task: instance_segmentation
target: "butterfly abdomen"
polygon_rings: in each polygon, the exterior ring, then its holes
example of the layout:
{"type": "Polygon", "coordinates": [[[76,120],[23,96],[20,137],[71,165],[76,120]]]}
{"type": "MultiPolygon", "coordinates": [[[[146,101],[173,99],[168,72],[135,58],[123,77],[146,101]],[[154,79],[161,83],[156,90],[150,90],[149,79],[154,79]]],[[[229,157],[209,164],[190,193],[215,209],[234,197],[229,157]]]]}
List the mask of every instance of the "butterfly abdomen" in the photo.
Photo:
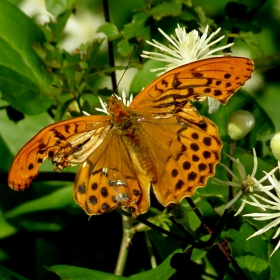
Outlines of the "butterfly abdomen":
{"type": "Polygon", "coordinates": [[[139,133],[139,128],[137,131],[133,126],[132,133],[128,135],[125,135],[129,138],[128,139],[130,143],[129,143],[132,147],[134,151],[137,156],[138,161],[141,167],[150,181],[150,182],[154,183],[157,182],[157,175],[156,171],[155,162],[152,158],[149,147],[147,146],[146,142],[142,141],[141,140],[139,133]]]}

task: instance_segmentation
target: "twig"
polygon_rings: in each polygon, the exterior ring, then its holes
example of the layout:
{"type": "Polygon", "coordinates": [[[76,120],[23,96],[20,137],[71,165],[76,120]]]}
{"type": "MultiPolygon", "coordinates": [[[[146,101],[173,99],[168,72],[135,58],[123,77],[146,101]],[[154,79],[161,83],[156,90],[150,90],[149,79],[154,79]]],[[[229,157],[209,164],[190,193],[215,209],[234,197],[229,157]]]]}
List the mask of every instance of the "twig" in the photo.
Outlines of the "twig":
{"type": "MultiPolygon", "coordinates": [[[[222,242],[217,243],[218,248],[219,248],[227,259],[232,265],[242,279],[248,279],[244,272],[242,270],[237,263],[232,257],[225,247],[227,247],[227,243],[225,240],[222,242]]],[[[205,229],[207,230],[210,235],[213,235],[214,231],[209,227],[206,224],[202,215],[194,203],[191,198],[186,198],[186,199],[196,214],[200,220],[205,229]]],[[[227,211],[225,211],[223,215],[221,220],[223,221],[225,218],[227,214],[227,211]]],[[[214,241],[211,237],[209,240],[214,241]]]]}

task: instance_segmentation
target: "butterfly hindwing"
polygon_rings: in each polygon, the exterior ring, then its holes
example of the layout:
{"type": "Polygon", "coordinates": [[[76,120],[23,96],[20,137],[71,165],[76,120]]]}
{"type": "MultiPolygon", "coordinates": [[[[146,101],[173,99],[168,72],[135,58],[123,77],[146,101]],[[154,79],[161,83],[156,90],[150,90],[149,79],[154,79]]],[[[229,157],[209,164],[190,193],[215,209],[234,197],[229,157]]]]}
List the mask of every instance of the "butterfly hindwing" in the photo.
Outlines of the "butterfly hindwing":
{"type": "Polygon", "coordinates": [[[134,217],[147,211],[149,206],[149,181],[143,172],[136,160],[132,158],[134,151],[124,144],[123,139],[112,130],[103,141],[101,145],[93,152],[79,168],[76,177],[74,191],[74,196],[77,203],[90,215],[95,215],[110,211],[120,206],[126,207],[132,210],[134,217]],[[139,205],[142,200],[144,204],[139,205]]]}
{"type": "Polygon", "coordinates": [[[220,159],[220,152],[222,147],[222,143],[218,134],[217,128],[213,122],[203,117],[204,124],[192,123],[174,117],[167,119],[147,119],[141,123],[141,128],[144,132],[141,134],[145,135],[145,141],[150,148],[150,150],[157,175],[157,180],[151,184],[159,201],[165,206],[171,203],[179,203],[183,197],[192,196],[197,188],[206,184],[208,178],[214,175],[216,165],[220,159]]]}

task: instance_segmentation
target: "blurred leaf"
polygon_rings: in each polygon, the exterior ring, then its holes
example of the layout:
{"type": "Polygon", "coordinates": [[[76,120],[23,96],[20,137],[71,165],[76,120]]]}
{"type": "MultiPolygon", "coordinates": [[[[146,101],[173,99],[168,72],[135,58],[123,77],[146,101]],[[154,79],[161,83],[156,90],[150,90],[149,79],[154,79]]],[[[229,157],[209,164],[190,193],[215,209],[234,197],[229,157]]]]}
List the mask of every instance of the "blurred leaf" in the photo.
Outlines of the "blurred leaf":
{"type": "Polygon", "coordinates": [[[251,31],[249,32],[240,32],[240,34],[239,34],[242,40],[253,50],[257,53],[258,53],[259,56],[263,56],[264,54],[263,50],[262,49],[258,40],[258,36],[251,31]]]}
{"type": "Polygon", "coordinates": [[[84,50],[83,56],[83,60],[85,60],[88,64],[90,69],[95,66],[96,58],[98,57],[100,50],[100,48],[105,39],[106,38],[99,38],[95,39],[91,42],[84,44],[81,45],[80,48],[83,52],[84,50]]]}
{"type": "MultiPolygon", "coordinates": [[[[6,172],[8,169],[14,157],[11,152],[8,148],[7,144],[6,143],[0,134],[0,143],[1,157],[5,158],[5,161],[0,161],[0,173],[2,172],[6,172]]],[[[1,121],[1,117],[0,119],[1,121]]]]}
{"type": "MultiPolygon", "coordinates": [[[[53,35],[55,41],[58,42],[62,35],[64,29],[68,20],[71,15],[71,10],[67,10],[62,13],[61,13],[57,16],[55,24],[54,22],[50,22],[48,25],[52,31],[53,35]]],[[[73,0],[74,3],[77,0],[73,0]]],[[[54,39],[52,37],[50,41],[54,39]]]]}
{"type": "Polygon", "coordinates": [[[2,239],[10,236],[16,233],[17,231],[17,229],[7,222],[4,217],[2,211],[0,213],[0,229],[1,227],[0,235],[0,239],[2,239]]]}
{"type": "Polygon", "coordinates": [[[46,232],[54,232],[62,230],[63,226],[64,226],[61,222],[51,221],[37,221],[31,218],[26,218],[22,217],[24,218],[20,218],[19,225],[20,223],[20,227],[22,227],[26,230],[30,231],[31,232],[37,231],[46,232]]]}
{"type": "MultiPolygon", "coordinates": [[[[8,259],[9,259],[9,254],[8,256],[7,252],[0,248],[0,262],[2,262],[8,259]]],[[[0,278],[1,280],[1,275],[0,278]]]]}
{"type": "Polygon", "coordinates": [[[107,23],[102,24],[97,30],[97,32],[103,32],[107,36],[109,41],[111,41],[121,36],[117,28],[114,24],[106,22],[107,23]]]}
{"type": "Polygon", "coordinates": [[[72,266],[62,265],[53,265],[55,266],[47,267],[48,270],[53,272],[57,274],[60,277],[65,280],[86,280],[90,279],[103,280],[103,279],[114,280],[127,279],[126,277],[118,276],[111,274],[95,270],[91,270],[86,268],[72,266]]]}
{"type": "Polygon", "coordinates": [[[125,39],[127,39],[127,40],[136,36],[142,32],[145,28],[145,24],[149,16],[144,13],[139,13],[135,15],[134,15],[131,23],[126,24],[124,25],[124,29],[122,30],[122,34],[123,34],[125,39]]]}
{"type": "Polygon", "coordinates": [[[207,251],[206,250],[202,250],[194,248],[191,256],[191,260],[193,261],[197,261],[202,259],[207,253],[207,251]]]}
{"type": "Polygon", "coordinates": [[[14,272],[1,264],[0,265],[0,279],[7,280],[15,280],[13,279],[20,280],[28,280],[28,279],[14,272]]]}
{"type": "Polygon", "coordinates": [[[41,197],[37,199],[31,200],[27,202],[22,204],[15,208],[5,213],[5,217],[10,219],[15,217],[21,215],[34,212],[49,210],[54,209],[63,209],[65,206],[73,204],[73,188],[72,186],[68,186],[60,189],[51,193],[51,194],[41,197]]]}
{"type": "Polygon", "coordinates": [[[118,48],[118,52],[123,56],[127,56],[131,53],[133,49],[133,45],[131,45],[128,41],[128,40],[123,39],[125,40],[122,40],[117,44],[118,48]]]}
{"type": "Polygon", "coordinates": [[[75,0],[45,0],[45,4],[47,11],[54,15],[55,16],[57,16],[61,14],[71,7],[77,1],[75,0]]]}
{"type": "Polygon", "coordinates": [[[44,127],[52,123],[52,120],[46,112],[39,115],[33,116],[27,116],[22,120],[15,124],[13,121],[9,120],[7,116],[4,111],[0,111],[1,130],[1,134],[2,138],[14,156],[24,144],[40,130],[44,127]]]}
{"type": "Polygon", "coordinates": [[[142,70],[137,72],[132,81],[130,85],[130,92],[135,93],[137,93],[141,91],[141,90],[152,82],[156,79],[156,74],[150,71],[150,69],[154,69],[160,67],[162,67],[164,64],[161,62],[153,60],[148,60],[145,64],[144,62],[144,66],[142,70]]]}
{"type": "Polygon", "coordinates": [[[198,6],[198,5],[194,7],[195,12],[196,12],[200,22],[200,25],[204,26],[208,25],[212,25],[214,22],[215,21],[211,19],[207,17],[206,16],[204,10],[202,9],[203,8],[202,7],[198,6]]]}
{"type": "Polygon", "coordinates": [[[181,3],[171,2],[163,2],[151,9],[146,11],[147,13],[156,17],[172,16],[176,16],[180,14],[181,13],[182,5],[181,3]]]}
{"type": "Polygon", "coordinates": [[[256,7],[260,6],[260,5],[262,2],[262,0],[239,0],[237,1],[249,7],[256,7]]]}
{"type": "Polygon", "coordinates": [[[44,36],[38,27],[23,13],[16,7],[10,3],[3,0],[0,3],[0,68],[1,75],[0,84],[0,88],[4,97],[13,107],[22,112],[28,114],[37,114],[44,111],[49,107],[51,103],[49,99],[46,95],[46,91],[48,91],[51,80],[51,76],[42,65],[36,54],[32,48],[33,43],[44,40],[44,36]]]}

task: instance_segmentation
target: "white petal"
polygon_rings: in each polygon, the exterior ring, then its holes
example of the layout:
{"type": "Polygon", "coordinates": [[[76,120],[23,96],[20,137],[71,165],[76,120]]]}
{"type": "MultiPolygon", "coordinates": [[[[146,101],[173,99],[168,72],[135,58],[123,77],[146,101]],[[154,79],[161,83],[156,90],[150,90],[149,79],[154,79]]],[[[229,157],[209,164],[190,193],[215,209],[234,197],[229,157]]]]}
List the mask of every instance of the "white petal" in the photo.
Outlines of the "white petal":
{"type": "Polygon", "coordinates": [[[280,218],[276,219],[275,221],[273,221],[264,227],[253,234],[246,239],[247,240],[255,236],[260,235],[265,232],[269,230],[271,228],[275,226],[280,223],[280,218]]]}
{"type": "Polygon", "coordinates": [[[225,209],[227,209],[233,205],[241,196],[243,192],[241,191],[239,191],[235,197],[225,205],[225,209]]]}

